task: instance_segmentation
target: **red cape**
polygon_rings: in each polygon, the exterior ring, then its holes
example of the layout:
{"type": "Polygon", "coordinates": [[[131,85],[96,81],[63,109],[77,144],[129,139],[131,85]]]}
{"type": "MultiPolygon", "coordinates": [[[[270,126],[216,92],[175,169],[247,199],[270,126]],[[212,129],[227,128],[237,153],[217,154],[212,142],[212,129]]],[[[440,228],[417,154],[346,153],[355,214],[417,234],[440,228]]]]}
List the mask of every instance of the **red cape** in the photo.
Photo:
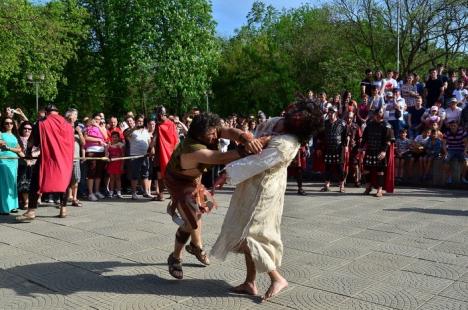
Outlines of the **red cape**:
{"type": "MultiPolygon", "coordinates": [[[[385,173],[385,181],[383,189],[384,190],[388,193],[393,193],[394,191],[394,143],[391,143],[388,149],[387,156],[387,165],[385,173]]],[[[371,177],[372,186],[376,188],[378,188],[377,179],[377,177],[374,173],[371,177]]]]}
{"type": "Polygon", "coordinates": [[[71,180],[73,166],[74,146],[74,132],[72,127],[62,116],[50,114],[44,121],[39,122],[41,155],[41,160],[39,178],[39,193],[65,192],[71,180]]]}
{"type": "Polygon", "coordinates": [[[169,120],[167,120],[157,126],[158,134],[158,143],[157,147],[158,151],[161,175],[165,177],[166,168],[172,154],[176,147],[178,143],[178,134],[175,123],[169,120]]]}

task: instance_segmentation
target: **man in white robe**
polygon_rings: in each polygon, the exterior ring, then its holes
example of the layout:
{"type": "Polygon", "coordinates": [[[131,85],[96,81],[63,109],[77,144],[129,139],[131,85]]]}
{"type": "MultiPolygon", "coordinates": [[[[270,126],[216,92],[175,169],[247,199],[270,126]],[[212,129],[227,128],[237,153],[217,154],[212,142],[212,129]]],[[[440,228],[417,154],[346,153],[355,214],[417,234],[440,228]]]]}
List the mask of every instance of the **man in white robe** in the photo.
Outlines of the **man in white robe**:
{"type": "Polygon", "coordinates": [[[288,286],[287,282],[278,271],[283,255],[283,245],[281,240],[280,227],[287,181],[287,168],[296,155],[302,140],[308,140],[313,133],[317,131],[320,125],[320,112],[304,104],[296,104],[287,108],[284,118],[273,118],[264,123],[256,131],[256,136],[271,135],[272,139],[260,154],[249,156],[226,165],[226,177],[230,184],[237,185],[233,195],[219,236],[210,253],[217,258],[224,260],[229,252],[244,253],[246,262],[247,274],[245,282],[231,290],[237,293],[254,295],[258,293],[255,281],[257,272],[267,272],[271,280],[271,285],[263,297],[265,300],[275,295],[288,286]]]}

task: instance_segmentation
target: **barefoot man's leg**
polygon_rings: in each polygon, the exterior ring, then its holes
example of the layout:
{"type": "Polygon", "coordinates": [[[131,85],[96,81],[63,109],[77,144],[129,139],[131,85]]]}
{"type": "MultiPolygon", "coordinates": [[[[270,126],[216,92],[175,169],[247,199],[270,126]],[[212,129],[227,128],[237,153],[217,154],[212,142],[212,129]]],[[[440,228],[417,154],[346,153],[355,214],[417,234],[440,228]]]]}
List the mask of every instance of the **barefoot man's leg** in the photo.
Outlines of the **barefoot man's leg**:
{"type": "Polygon", "coordinates": [[[243,283],[237,286],[232,288],[231,291],[238,294],[257,295],[258,292],[255,281],[256,279],[256,269],[250,251],[245,243],[241,246],[245,256],[246,268],[247,272],[246,279],[243,283]]]}
{"type": "Polygon", "coordinates": [[[263,297],[263,301],[265,301],[270,298],[276,296],[282,290],[288,287],[288,283],[285,278],[281,276],[281,275],[277,270],[273,270],[268,273],[269,276],[271,280],[271,284],[269,288],[263,297]]]}

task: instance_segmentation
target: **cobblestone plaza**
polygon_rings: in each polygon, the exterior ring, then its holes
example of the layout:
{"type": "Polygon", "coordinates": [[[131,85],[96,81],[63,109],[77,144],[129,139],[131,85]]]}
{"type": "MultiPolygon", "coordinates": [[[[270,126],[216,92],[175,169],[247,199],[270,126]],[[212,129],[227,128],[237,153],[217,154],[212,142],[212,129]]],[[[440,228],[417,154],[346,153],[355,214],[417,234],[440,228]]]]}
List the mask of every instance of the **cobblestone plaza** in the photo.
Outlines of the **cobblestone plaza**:
{"type": "MultiPolygon", "coordinates": [[[[13,217],[0,217],[0,309],[272,309],[438,309],[468,309],[468,192],[451,190],[398,188],[395,195],[379,198],[359,195],[364,189],[347,189],[346,195],[335,192],[320,193],[318,184],[305,186],[309,196],[296,196],[293,183],[286,195],[282,227],[285,254],[281,271],[291,285],[281,294],[262,304],[260,297],[250,297],[229,293],[228,288],[243,281],[245,274],[243,256],[231,255],[226,262],[214,261],[205,268],[192,256],[184,256],[184,280],[175,280],[168,275],[166,260],[172,249],[176,227],[165,213],[167,202],[158,202],[123,200],[105,200],[97,202],[85,202],[83,208],[69,208],[69,215],[65,220],[54,217],[59,211],[52,206],[42,207],[38,210],[39,217],[31,223],[16,223],[13,217]]],[[[221,207],[205,217],[203,233],[207,250],[215,242],[233,189],[227,189],[215,194],[221,207]]],[[[268,287],[269,280],[264,274],[258,277],[259,290],[262,294],[268,287]]]]}

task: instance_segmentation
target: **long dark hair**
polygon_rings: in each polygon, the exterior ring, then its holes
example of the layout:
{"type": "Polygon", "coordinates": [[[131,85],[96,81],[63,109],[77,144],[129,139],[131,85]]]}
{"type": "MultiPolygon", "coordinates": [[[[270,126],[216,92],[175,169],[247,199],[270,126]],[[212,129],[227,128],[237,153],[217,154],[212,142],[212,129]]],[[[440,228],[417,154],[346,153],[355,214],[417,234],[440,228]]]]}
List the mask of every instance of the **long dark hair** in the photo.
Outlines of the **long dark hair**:
{"type": "Polygon", "coordinates": [[[2,117],[1,122],[0,120],[1,126],[1,131],[3,132],[5,129],[5,122],[7,119],[11,120],[13,124],[12,133],[14,135],[17,137],[18,137],[18,132],[15,120],[11,117],[2,117]]]}
{"type": "Polygon", "coordinates": [[[304,97],[300,97],[292,104],[291,104],[286,108],[284,116],[285,122],[285,131],[296,136],[301,144],[308,143],[310,139],[321,131],[323,126],[322,113],[319,107],[309,102],[304,97]]]}
{"type": "Polygon", "coordinates": [[[218,128],[222,125],[219,117],[217,114],[213,114],[208,112],[204,112],[194,117],[190,125],[187,135],[187,137],[198,140],[207,132],[209,128],[218,128]]]}

